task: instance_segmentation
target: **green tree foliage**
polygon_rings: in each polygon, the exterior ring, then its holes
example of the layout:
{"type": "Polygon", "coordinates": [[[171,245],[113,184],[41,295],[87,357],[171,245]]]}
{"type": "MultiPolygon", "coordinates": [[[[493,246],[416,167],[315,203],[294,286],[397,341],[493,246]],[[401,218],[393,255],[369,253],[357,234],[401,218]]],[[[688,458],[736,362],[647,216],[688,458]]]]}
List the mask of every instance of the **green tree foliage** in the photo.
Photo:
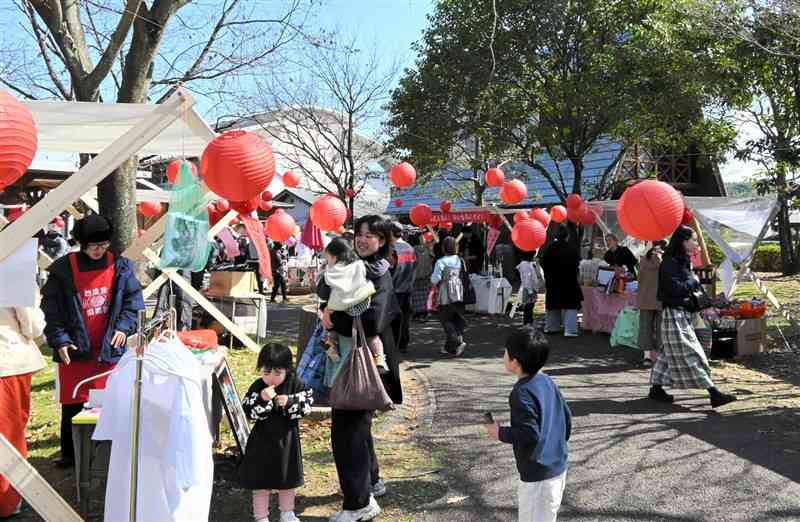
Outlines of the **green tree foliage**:
{"type": "MultiPolygon", "coordinates": [[[[434,172],[453,162],[470,163],[475,173],[476,190],[481,190],[479,171],[490,163],[511,160],[526,165],[545,178],[563,201],[570,192],[582,193],[584,158],[603,136],[629,143],[685,148],[691,144],[716,153],[730,143],[732,135],[726,127],[702,116],[710,94],[695,78],[694,71],[703,58],[675,44],[680,41],[667,1],[644,0],[617,2],[594,0],[503,1],[451,1],[439,2],[417,50],[419,55],[415,69],[407,70],[389,105],[391,117],[387,123],[393,132],[392,144],[425,172],[434,172]],[[543,151],[557,161],[570,161],[575,176],[568,176],[557,167],[551,171],[536,160],[543,151]]],[[[616,165],[628,148],[624,146],[597,186],[590,188],[586,197],[604,197],[610,193],[616,165]]]]}

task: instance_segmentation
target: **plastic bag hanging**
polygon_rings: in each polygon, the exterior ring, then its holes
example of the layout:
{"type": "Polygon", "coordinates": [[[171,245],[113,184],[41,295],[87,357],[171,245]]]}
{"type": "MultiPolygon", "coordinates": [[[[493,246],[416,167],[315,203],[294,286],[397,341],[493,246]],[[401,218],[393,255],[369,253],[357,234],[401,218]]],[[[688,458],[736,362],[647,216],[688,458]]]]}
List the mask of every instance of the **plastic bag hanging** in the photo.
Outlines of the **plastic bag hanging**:
{"type": "Polygon", "coordinates": [[[201,181],[191,171],[185,161],[181,167],[178,177],[171,194],[163,247],[160,254],[161,266],[165,268],[173,268],[186,269],[194,272],[203,270],[207,264],[210,251],[210,244],[208,240],[209,222],[201,181]]]}

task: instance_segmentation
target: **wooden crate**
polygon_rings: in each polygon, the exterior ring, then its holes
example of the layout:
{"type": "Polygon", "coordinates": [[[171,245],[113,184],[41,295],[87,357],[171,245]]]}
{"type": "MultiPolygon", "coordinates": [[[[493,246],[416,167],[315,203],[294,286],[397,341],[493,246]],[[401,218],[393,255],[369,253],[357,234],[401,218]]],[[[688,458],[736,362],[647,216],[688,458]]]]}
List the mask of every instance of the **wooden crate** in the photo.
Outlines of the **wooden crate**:
{"type": "Polygon", "coordinates": [[[257,289],[257,281],[253,272],[226,271],[215,271],[210,273],[210,283],[208,293],[214,295],[238,297],[249,296],[257,289]]]}

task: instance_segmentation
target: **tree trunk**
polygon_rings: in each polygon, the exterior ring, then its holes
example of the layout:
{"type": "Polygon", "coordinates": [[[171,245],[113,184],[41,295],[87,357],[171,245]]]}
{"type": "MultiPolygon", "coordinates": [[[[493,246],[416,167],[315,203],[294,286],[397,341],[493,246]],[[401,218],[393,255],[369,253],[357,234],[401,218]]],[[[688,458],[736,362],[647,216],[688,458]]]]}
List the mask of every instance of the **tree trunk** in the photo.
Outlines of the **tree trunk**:
{"type": "Polygon", "coordinates": [[[780,208],[778,214],[778,228],[781,251],[782,271],[783,275],[793,275],[800,272],[800,266],[798,266],[798,258],[791,232],[791,225],[789,219],[789,205],[787,199],[781,195],[780,200],[780,208]]]}
{"type": "Polygon", "coordinates": [[[135,186],[135,178],[138,162],[136,156],[127,160],[117,169],[98,184],[98,200],[100,213],[111,220],[115,232],[113,237],[112,248],[114,253],[120,254],[131,244],[135,237],[136,219],[136,208],[137,204],[135,186]]]}

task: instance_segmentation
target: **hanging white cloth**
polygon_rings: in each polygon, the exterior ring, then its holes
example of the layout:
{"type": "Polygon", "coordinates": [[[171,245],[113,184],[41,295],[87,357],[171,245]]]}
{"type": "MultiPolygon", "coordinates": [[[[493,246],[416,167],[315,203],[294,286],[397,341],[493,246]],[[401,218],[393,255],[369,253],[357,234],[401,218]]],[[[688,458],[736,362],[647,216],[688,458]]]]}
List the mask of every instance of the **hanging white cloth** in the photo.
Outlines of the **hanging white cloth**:
{"type": "MultiPolygon", "coordinates": [[[[145,352],[141,396],[141,421],[138,476],[137,521],[199,521],[208,520],[213,483],[212,442],[203,405],[203,398],[200,386],[201,365],[179,340],[161,338],[150,343],[145,352]],[[164,370],[179,374],[173,375],[164,370]]],[[[128,351],[120,361],[118,370],[108,379],[103,410],[93,435],[93,440],[112,440],[112,446],[107,485],[104,520],[108,522],[128,522],[129,514],[133,389],[136,365],[134,351],[128,351]]]]}

